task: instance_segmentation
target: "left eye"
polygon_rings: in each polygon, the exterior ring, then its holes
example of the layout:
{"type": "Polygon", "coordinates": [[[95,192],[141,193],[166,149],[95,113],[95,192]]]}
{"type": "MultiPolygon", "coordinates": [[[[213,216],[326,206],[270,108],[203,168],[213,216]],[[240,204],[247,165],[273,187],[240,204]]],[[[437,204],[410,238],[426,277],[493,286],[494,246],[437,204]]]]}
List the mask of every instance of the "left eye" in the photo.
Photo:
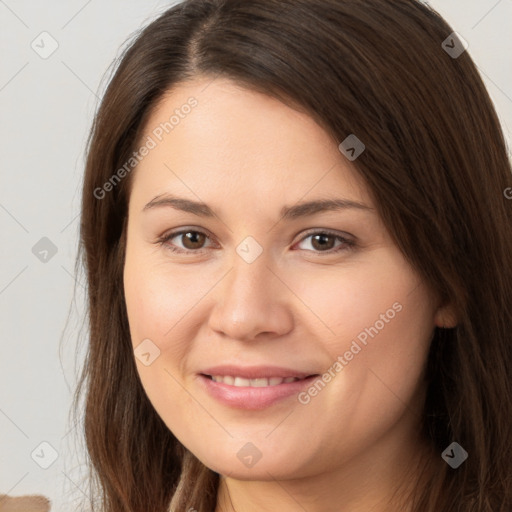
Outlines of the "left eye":
{"type": "Polygon", "coordinates": [[[318,231],[307,235],[300,241],[302,242],[311,238],[310,245],[315,249],[320,249],[313,252],[321,252],[329,254],[352,248],[354,245],[353,241],[340,235],[334,233],[318,231]],[[334,246],[337,239],[340,243],[335,249],[334,246]]]}

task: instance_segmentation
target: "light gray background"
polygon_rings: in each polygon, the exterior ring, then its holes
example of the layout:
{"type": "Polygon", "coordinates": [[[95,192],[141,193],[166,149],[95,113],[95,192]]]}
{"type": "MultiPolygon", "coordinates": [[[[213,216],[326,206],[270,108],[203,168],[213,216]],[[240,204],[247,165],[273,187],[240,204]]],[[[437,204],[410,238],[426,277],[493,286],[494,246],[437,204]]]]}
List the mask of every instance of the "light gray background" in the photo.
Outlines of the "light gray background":
{"type": "MultiPolygon", "coordinates": [[[[123,44],[133,32],[153,19],[173,3],[168,1],[149,2],[112,0],[101,2],[97,0],[48,1],[0,0],[0,37],[2,52],[0,72],[1,145],[0,213],[1,243],[0,296],[1,342],[0,369],[0,492],[14,495],[41,493],[51,497],[54,510],[69,511],[86,490],[81,480],[83,469],[83,451],[76,443],[76,429],[67,421],[71,395],[76,383],[77,367],[75,357],[84,304],[82,276],[73,276],[79,220],[78,216],[85,143],[92,118],[105,84],[102,78],[123,44]],[[56,255],[40,253],[37,258],[31,248],[45,236],[58,248],[56,255]],[[57,43],[59,48],[45,60],[30,46],[34,40],[41,52],[51,48],[49,36],[39,36],[46,30],[57,43]],[[50,461],[51,451],[43,442],[51,443],[59,456],[47,470],[36,464],[50,461]],[[75,279],[77,280],[75,303],[71,309],[75,279]],[[63,331],[68,312],[71,316],[68,330],[63,331]]],[[[434,0],[430,2],[469,43],[469,51],[479,68],[500,116],[509,145],[512,133],[512,0],[434,0]]]]}

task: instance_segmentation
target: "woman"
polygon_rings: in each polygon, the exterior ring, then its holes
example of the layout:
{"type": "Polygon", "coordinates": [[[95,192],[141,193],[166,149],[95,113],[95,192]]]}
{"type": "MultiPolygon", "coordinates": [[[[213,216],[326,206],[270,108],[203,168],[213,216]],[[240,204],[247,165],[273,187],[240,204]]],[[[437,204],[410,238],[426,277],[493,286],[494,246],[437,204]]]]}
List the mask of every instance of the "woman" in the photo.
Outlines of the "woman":
{"type": "Polygon", "coordinates": [[[512,184],[511,169],[496,113],[462,39],[429,7],[411,0],[252,0],[188,0],[170,9],[143,30],[122,57],[99,108],[90,137],[83,193],[81,244],[89,285],[90,343],[76,401],[85,393],[85,437],[91,461],[91,506],[98,495],[103,511],[239,512],[244,511],[511,511],[512,392],[508,373],[512,366],[512,211],[505,192],[512,184]]]}

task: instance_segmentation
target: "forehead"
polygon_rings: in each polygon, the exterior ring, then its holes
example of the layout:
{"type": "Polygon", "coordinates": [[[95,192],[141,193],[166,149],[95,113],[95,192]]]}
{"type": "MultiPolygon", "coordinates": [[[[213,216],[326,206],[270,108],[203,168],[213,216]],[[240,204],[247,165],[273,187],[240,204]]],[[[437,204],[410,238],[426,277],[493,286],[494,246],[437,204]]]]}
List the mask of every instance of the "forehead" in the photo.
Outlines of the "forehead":
{"type": "Polygon", "coordinates": [[[309,195],[322,196],[337,194],[349,199],[372,204],[362,179],[348,160],[341,154],[335,141],[308,115],[293,109],[274,98],[239,86],[227,79],[216,80],[199,78],[179,85],[166,93],[153,110],[146,124],[140,142],[152,146],[134,170],[132,194],[147,199],[168,191],[205,198],[212,197],[247,202],[249,196],[271,203],[291,203],[309,195]]]}

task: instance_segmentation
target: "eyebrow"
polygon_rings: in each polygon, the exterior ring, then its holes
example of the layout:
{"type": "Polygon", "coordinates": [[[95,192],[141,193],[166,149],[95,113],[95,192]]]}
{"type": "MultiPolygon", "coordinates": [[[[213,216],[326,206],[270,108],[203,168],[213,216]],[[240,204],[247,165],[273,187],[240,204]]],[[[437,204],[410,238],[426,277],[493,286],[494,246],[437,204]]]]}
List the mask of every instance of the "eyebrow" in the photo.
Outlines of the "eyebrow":
{"type": "MultiPolygon", "coordinates": [[[[356,209],[364,211],[374,211],[374,209],[363,203],[351,200],[339,198],[334,198],[330,199],[322,199],[299,203],[292,206],[284,206],[281,210],[280,214],[283,220],[289,220],[312,215],[327,211],[337,211],[349,209],[356,209]]],[[[143,211],[145,211],[159,207],[169,207],[196,215],[202,217],[216,217],[214,212],[206,203],[191,200],[174,196],[170,194],[166,194],[157,196],[144,206],[143,211]]]]}

